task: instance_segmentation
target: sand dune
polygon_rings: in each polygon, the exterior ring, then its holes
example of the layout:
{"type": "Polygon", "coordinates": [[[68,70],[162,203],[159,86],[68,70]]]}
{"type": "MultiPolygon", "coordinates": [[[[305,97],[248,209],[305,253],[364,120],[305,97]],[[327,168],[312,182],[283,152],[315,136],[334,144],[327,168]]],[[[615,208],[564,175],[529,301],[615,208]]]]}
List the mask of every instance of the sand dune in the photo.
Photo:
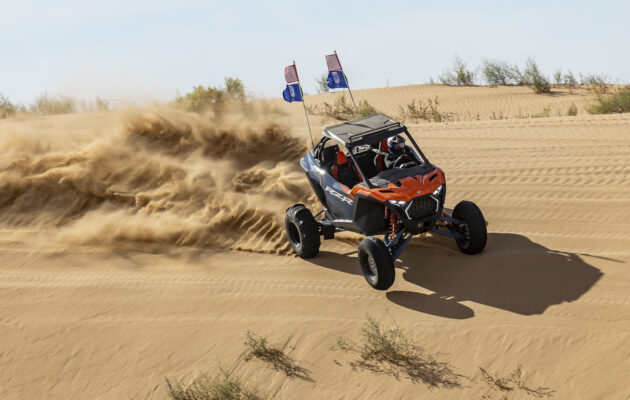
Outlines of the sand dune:
{"type": "MultiPolygon", "coordinates": [[[[478,367],[504,376],[521,364],[526,384],[550,387],[558,399],[630,398],[626,372],[630,366],[630,272],[630,231],[625,220],[630,216],[630,114],[497,120],[469,118],[447,123],[413,123],[408,126],[430,160],[445,171],[449,187],[448,208],[464,198],[478,203],[490,224],[487,249],[478,256],[463,256],[449,239],[435,237],[417,238],[397,263],[396,284],[386,293],[371,290],[360,274],[356,258],[357,237],[348,235],[323,243],[319,257],[305,261],[291,255],[283,235],[282,219],[285,208],[297,201],[314,203],[297,161],[307,147],[300,105],[290,104],[285,115],[213,117],[198,116],[163,108],[120,113],[89,114],[0,122],[0,331],[0,397],[11,399],[38,398],[166,398],[164,377],[189,378],[222,365],[233,366],[237,374],[273,398],[431,398],[480,398],[487,392],[478,367]],[[358,340],[366,315],[394,321],[430,353],[453,366],[462,377],[458,388],[435,387],[351,367],[352,355],[328,350],[339,335],[358,340]],[[239,361],[248,329],[270,338],[311,371],[312,382],[288,378],[260,362],[239,361]]],[[[537,96],[517,88],[445,88],[428,86],[411,96],[438,94],[461,115],[494,110],[541,110],[549,100],[574,98],[537,96]]],[[[357,93],[384,109],[409,88],[390,88],[357,93]]],[[[329,121],[314,117],[316,131],[329,121]]],[[[505,393],[510,398],[532,398],[522,393],[505,393]]]]}

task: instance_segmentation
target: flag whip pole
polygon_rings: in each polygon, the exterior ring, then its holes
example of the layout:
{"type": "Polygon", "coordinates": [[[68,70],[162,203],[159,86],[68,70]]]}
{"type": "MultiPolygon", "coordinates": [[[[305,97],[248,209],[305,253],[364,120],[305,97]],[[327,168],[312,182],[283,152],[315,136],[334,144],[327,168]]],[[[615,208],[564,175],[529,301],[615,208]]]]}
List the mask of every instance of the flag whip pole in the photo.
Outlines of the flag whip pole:
{"type": "MultiPolygon", "coordinates": [[[[341,68],[342,74],[343,74],[350,97],[356,112],[357,118],[359,117],[359,112],[351,91],[347,76],[346,75],[342,68],[341,68]]],[[[337,56],[337,60],[339,64],[340,68],[341,64],[338,56],[336,50],[334,50],[334,54],[337,56]]]]}
{"type": "MultiPolygon", "coordinates": [[[[312,135],[312,133],[305,103],[304,98],[304,94],[302,90],[301,85],[298,79],[298,85],[302,99],[302,102],[304,110],[310,138],[312,145],[313,149],[314,147],[314,143],[312,135]]],[[[293,61],[293,64],[297,75],[297,70],[295,61],[293,61]]]]}

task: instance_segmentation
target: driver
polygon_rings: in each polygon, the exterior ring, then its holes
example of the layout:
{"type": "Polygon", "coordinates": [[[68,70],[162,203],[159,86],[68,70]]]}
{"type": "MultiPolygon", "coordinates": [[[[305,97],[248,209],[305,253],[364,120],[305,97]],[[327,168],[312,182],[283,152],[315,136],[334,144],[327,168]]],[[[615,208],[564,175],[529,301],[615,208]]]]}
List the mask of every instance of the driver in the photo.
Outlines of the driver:
{"type": "Polygon", "coordinates": [[[387,143],[389,151],[383,160],[386,169],[403,166],[405,164],[412,163],[416,166],[419,161],[413,150],[406,145],[405,140],[402,136],[396,135],[387,139],[387,143]]]}

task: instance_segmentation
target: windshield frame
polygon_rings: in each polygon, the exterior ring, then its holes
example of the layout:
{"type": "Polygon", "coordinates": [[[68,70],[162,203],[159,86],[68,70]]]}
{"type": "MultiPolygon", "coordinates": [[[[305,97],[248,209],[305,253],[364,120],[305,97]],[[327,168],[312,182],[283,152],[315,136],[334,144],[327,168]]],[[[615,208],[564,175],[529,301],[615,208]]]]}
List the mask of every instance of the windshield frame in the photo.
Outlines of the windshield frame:
{"type": "MultiPolygon", "coordinates": [[[[419,147],[416,142],[408,131],[405,126],[403,133],[408,137],[421,160],[420,160],[423,164],[423,165],[429,173],[435,169],[424,154],[419,147]]],[[[369,180],[373,178],[367,178],[364,172],[354,156],[354,152],[349,148],[349,154],[351,159],[363,178],[365,183],[370,190],[376,187],[369,180]]],[[[373,143],[369,143],[371,147],[379,142],[375,142],[373,143]]],[[[392,135],[390,136],[396,136],[392,135]]]]}

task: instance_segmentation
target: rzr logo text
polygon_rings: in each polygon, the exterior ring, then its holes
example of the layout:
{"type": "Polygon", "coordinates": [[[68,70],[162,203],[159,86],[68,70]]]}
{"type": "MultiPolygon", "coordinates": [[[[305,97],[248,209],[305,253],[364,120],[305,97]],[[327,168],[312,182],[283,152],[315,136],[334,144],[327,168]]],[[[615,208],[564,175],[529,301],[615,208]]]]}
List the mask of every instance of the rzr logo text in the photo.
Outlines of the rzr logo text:
{"type": "Polygon", "coordinates": [[[345,196],[339,192],[334,190],[329,187],[326,187],[325,191],[328,192],[335,197],[342,201],[347,203],[348,205],[352,205],[352,200],[348,197],[345,196]]]}

